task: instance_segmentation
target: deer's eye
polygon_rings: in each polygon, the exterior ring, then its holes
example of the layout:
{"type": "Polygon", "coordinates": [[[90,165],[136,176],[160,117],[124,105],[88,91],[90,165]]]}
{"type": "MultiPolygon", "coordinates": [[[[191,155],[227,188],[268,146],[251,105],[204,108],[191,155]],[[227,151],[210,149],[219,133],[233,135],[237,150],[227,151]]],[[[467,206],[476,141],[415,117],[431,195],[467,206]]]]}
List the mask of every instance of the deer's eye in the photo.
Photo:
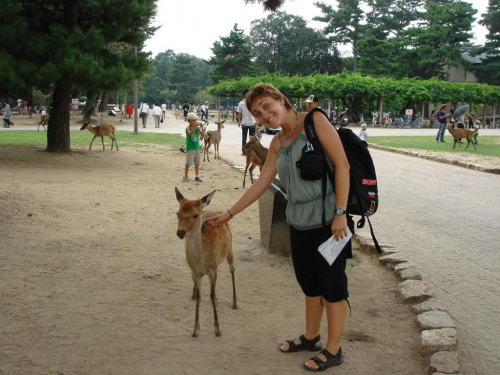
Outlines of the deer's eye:
{"type": "Polygon", "coordinates": [[[198,216],[198,214],[194,214],[193,218],[197,218],[198,216]]]}

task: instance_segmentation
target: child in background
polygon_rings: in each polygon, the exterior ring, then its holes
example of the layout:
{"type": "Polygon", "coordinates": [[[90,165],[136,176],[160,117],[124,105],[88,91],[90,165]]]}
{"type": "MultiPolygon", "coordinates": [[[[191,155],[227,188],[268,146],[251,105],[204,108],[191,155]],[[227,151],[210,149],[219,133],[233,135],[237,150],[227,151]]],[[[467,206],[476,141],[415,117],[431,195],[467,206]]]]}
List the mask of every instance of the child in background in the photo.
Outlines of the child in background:
{"type": "Polygon", "coordinates": [[[205,133],[202,126],[198,124],[198,116],[192,112],[187,113],[187,120],[189,125],[186,128],[186,155],[185,174],[183,178],[183,182],[189,182],[190,180],[188,176],[190,166],[194,164],[195,168],[195,181],[202,182],[200,175],[199,177],[200,154],[200,136],[204,139],[205,133]]]}
{"type": "Polygon", "coordinates": [[[179,112],[176,108],[175,112],[175,116],[176,120],[178,120],[179,114],[179,112]]]}
{"type": "Polygon", "coordinates": [[[368,142],[367,130],[367,124],[362,124],[361,126],[361,130],[359,134],[359,138],[365,141],[366,142],[368,142]]]}

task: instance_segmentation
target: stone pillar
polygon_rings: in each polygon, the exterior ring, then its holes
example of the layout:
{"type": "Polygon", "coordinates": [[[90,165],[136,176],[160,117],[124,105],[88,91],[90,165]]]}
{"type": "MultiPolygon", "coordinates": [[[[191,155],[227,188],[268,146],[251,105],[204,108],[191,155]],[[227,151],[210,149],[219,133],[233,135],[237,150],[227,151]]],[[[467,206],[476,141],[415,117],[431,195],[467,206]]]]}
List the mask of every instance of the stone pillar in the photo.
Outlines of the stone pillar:
{"type": "Polygon", "coordinates": [[[289,226],[286,222],[286,207],[287,203],[285,192],[278,179],[275,179],[268,189],[259,199],[259,205],[261,237],[261,243],[269,252],[276,253],[280,253],[287,256],[291,254],[290,238],[289,233],[289,226]]]}

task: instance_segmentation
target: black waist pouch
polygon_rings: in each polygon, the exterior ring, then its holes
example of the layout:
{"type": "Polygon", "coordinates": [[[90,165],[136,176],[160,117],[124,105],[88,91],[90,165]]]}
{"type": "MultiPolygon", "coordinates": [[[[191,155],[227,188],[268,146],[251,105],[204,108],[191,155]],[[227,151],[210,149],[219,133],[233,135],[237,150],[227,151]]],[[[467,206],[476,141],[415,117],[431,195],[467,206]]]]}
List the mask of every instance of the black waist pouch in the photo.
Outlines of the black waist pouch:
{"type": "Polygon", "coordinates": [[[325,161],[321,153],[314,150],[309,143],[303,148],[301,158],[296,162],[296,166],[300,171],[300,175],[303,180],[313,181],[318,180],[322,178],[325,172],[325,161]]]}

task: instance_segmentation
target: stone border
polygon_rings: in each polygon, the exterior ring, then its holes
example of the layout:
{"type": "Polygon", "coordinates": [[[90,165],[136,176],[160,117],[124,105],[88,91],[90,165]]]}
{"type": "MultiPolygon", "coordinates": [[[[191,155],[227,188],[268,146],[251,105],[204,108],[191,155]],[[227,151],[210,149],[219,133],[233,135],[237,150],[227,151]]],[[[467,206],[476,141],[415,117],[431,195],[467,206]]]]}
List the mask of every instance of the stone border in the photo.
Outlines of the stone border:
{"type": "MultiPolygon", "coordinates": [[[[398,297],[408,304],[412,304],[413,311],[415,312],[421,333],[420,355],[430,357],[429,369],[428,373],[433,375],[450,374],[460,374],[458,355],[456,351],[458,343],[456,325],[447,312],[446,308],[431,289],[422,279],[421,273],[413,263],[409,261],[391,245],[381,244],[382,253],[379,258],[379,262],[395,272],[402,281],[398,287],[398,297]]],[[[377,254],[376,249],[371,237],[356,234],[353,239],[358,244],[361,251],[371,254],[377,254]]]]}

